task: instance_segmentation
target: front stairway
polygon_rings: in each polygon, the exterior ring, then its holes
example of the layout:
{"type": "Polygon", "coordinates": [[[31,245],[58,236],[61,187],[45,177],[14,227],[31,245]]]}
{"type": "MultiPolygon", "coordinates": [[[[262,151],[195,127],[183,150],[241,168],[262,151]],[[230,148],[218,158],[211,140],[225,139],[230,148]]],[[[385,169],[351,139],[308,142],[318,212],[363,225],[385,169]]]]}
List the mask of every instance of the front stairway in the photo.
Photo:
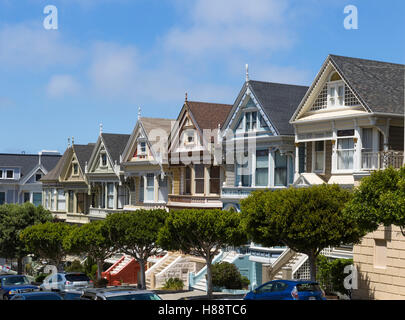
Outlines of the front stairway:
{"type": "Polygon", "coordinates": [[[130,256],[124,254],[120,259],[113,264],[109,269],[102,273],[102,277],[107,279],[109,281],[109,285],[118,285],[123,283],[128,284],[138,284],[138,274],[140,270],[140,266],[136,260],[130,256]]]}
{"type": "Polygon", "coordinates": [[[168,267],[177,259],[182,255],[178,252],[169,252],[165,255],[146,271],[146,288],[149,289],[155,289],[155,275],[156,275],[162,272],[168,267]]]}

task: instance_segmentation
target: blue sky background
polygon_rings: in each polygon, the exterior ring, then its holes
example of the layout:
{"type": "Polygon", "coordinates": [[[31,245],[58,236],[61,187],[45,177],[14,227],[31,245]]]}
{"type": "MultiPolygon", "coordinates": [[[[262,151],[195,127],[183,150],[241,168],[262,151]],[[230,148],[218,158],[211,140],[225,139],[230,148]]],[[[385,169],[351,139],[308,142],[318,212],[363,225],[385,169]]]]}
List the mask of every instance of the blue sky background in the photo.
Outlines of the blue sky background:
{"type": "Polygon", "coordinates": [[[400,63],[405,63],[405,1],[392,0],[207,0],[0,0],[0,152],[35,153],[43,149],[65,151],[68,137],[74,136],[76,143],[95,142],[98,136],[99,124],[103,122],[104,132],[131,133],[137,119],[138,107],[142,108],[142,116],[176,118],[184,100],[184,95],[187,91],[190,100],[233,104],[245,79],[245,63],[249,64],[250,79],[258,80],[310,85],[328,54],[334,54],[400,63]],[[346,16],[343,11],[346,5],[357,5],[359,17],[359,30],[346,30],[342,24],[346,16]],[[44,7],[51,4],[58,8],[59,30],[43,29],[44,7]]]}

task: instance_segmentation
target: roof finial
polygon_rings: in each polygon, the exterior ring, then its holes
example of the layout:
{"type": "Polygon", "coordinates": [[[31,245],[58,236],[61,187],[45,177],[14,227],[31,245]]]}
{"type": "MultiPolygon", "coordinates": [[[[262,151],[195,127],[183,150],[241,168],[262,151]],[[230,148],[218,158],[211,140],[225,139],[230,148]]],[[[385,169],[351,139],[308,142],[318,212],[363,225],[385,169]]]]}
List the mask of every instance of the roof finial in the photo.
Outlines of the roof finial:
{"type": "Polygon", "coordinates": [[[103,132],[103,125],[101,122],[99,126],[100,128],[100,136],[103,132]]]}
{"type": "Polygon", "coordinates": [[[73,135],[71,139],[72,143],[72,147],[74,144],[74,139],[73,135]]]}
{"type": "Polygon", "coordinates": [[[188,100],[188,94],[186,91],[185,96],[185,102],[189,101],[188,100]]]}
{"type": "Polygon", "coordinates": [[[249,80],[249,68],[248,64],[245,65],[246,71],[246,82],[250,81],[249,80]]]}
{"type": "Polygon", "coordinates": [[[67,141],[68,139],[68,148],[70,148],[70,138],[68,137],[67,141]]]}
{"type": "Polygon", "coordinates": [[[138,110],[138,121],[141,117],[141,107],[139,107],[138,110]]]}

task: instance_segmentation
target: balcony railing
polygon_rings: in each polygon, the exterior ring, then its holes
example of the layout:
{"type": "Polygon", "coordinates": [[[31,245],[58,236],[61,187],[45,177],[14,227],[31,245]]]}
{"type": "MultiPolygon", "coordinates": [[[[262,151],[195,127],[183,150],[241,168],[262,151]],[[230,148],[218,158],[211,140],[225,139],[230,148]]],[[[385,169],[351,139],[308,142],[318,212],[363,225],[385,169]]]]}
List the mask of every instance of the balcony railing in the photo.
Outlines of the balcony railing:
{"type": "Polygon", "coordinates": [[[362,170],[376,170],[385,169],[391,166],[397,169],[401,168],[403,164],[404,156],[404,151],[382,151],[380,152],[362,152],[362,170]]]}
{"type": "Polygon", "coordinates": [[[191,195],[169,195],[168,198],[168,206],[174,205],[181,205],[185,206],[190,205],[205,207],[211,207],[211,206],[215,207],[222,208],[222,204],[220,201],[220,196],[218,195],[203,196],[191,195]]]}

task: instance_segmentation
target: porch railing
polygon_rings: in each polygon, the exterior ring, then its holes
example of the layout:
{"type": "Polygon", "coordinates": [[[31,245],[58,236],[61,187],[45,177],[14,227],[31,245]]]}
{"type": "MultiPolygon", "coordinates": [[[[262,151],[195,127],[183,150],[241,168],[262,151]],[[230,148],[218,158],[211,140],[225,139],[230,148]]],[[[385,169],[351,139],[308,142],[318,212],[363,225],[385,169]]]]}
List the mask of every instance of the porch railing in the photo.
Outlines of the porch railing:
{"type": "Polygon", "coordinates": [[[388,150],[390,151],[372,152],[362,152],[362,170],[376,170],[385,169],[391,166],[397,169],[401,168],[403,164],[404,156],[404,151],[396,151],[388,150]]]}

